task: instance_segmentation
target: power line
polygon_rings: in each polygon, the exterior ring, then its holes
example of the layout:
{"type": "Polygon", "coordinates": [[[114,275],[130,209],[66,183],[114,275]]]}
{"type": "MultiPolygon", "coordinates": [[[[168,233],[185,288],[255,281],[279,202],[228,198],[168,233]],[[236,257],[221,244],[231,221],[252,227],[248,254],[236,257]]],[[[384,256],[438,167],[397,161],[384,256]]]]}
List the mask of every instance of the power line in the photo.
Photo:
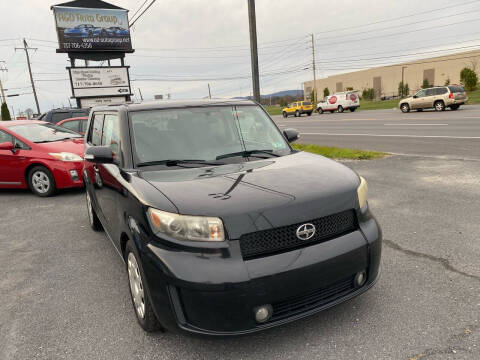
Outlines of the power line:
{"type": "Polygon", "coordinates": [[[136,11],[132,16],[132,20],[134,18],[143,7],[147,2],[149,0],[145,0],[142,4],[136,11]]]}
{"type": "Polygon", "coordinates": [[[387,22],[396,21],[398,20],[426,14],[430,14],[434,12],[442,11],[443,13],[446,9],[453,8],[457,8],[461,6],[465,6],[473,3],[477,3],[480,1],[476,0],[474,1],[466,2],[461,4],[457,4],[449,6],[445,6],[434,9],[430,9],[426,11],[413,13],[413,14],[404,15],[399,17],[380,20],[378,21],[352,26],[323,31],[322,33],[326,33],[335,32],[353,29],[357,29],[363,27],[374,25],[387,22]]]}
{"type": "Polygon", "coordinates": [[[470,22],[475,21],[479,21],[480,19],[476,18],[449,24],[437,25],[429,27],[418,29],[406,31],[383,35],[376,36],[357,39],[352,39],[344,41],[325,43],[321,44],[322,46],[337,45],[354,42],[365,40],[368,40],[388,37],[402,35],[406,34],[420,31],[427,30],[442,28],[470,22]]]}
{"type": "Polygon", "coordinates": [[[29,48],[25,39],[23,39],[23,43],[24,47],[22,48],[15,48],[15,50],[20,49],[21,49],[25,51],[27,61],[28,69],[30,76],[31,83],[34,96],[37,109],[39,115],[41,113],[37,95],[33,78],[31,67],[29,54],[28,50],[38,50],[35,48],[29,48]]]}
{"type": "MultiPolygon", "coordinates": [[[[471,10],[459,13],[453,14],[448,15],[435,18],[430,18],[425,20],[421,20],[404,24],[391,26],[363,31],[364,32],[356,32],[350,35],[358,35],[373,32],[388,30],[395,28],[396,30],[400,26],[404,27],[405,26],[413,25],[428,22],[435,21],[456,16],[475,13],[480,12],[480,8],[476,10],[471,10]]],[[[349,36],[350,34],[346,34],[333,37],[325,37],[317,38],[317,41],[325,40],[326,39],[328,40],[341,38],[349,36]]]]}
{"type": "Polygon", "coordinates": [[[152,1],[145,9],[142,13],[140,13],[136,19],[131,23],[129,25],[130,28],[134,26],[134,25],[143,15],[156,1],[157,0],[152,0],[152,1]]]}

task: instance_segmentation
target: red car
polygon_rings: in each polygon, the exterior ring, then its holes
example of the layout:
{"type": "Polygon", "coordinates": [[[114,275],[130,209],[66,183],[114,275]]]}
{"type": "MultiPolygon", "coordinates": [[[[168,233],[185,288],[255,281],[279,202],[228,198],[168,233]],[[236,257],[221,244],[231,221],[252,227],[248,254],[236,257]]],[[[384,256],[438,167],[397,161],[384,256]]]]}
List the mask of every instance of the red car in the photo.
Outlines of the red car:
{"type": "Polygon", "coordinates": [[[81,135],[68,129],[45,122],[28,120],[29,121],[0,121],[0,188],[30,188],[35,194],[44,197],[53,195],[58,189],[78,187],[83,187],[82,174],[84,147],[84,141],[81,135]]]}
{"type": "Polygon", "coordinates": [[[58,126],[61,126],[81,134],[84,135],[88,124],[88,117],[74,117],[76,118],[71,118],[65,119],[57,123],[58,126]]]}

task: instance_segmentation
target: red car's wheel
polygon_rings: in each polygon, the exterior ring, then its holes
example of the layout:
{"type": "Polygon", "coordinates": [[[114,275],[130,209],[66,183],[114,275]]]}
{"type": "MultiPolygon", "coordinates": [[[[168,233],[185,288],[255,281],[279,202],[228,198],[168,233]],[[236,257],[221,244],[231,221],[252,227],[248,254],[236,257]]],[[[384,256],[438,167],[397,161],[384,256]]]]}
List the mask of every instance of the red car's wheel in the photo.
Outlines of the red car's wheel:
{"type": "Polygon", "coordinates": [[[28,180],[29,186],[33,193],[41,197],[46,197],[51,196],[55,194],[57,190],[54,178],[50,171],[46,167],[42,166],[34,166],[29,172],[28,176],[28,180]]]}

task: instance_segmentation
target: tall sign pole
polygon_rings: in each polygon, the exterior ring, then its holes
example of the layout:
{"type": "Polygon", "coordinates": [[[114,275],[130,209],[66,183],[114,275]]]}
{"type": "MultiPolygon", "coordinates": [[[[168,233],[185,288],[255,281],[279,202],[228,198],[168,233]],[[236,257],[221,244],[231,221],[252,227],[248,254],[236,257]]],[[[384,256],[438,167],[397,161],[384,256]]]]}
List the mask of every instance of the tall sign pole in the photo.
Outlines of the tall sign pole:
{"type": "MultiPolygon", "coordinates": [[[[0,91],[2,98],[2,103],[6,103],[6,99],[2,83],[1,79],[0,78],[0,91]]],[[[3,72],[9,71],[5,68],[0,67],[0,71],[3,72]]],[[[5,61],[0,61],[0,63],[5,63],[5,61]]]]}
{"type": "Polygon", "coordinates": [[[37,110],[37,114],[41,114],[38,99],[34,82],[31,67],[29,56],[29,50],[37,50],[34,48],[29,48],[25,39],[23,39],[24,47],[22,48],[15,48],[15,50],[16,50],[20,49],[25,51],[26,55],[28,68],[31,82],[31,84],[35,100],[37,110]]]}
{"type": "Polygon", "coordinates": [[[259,74],[258,57],[257,40],[256,21],[255,4],[255,0],[248,0],[249,27],[250,31],[250,37],[251,59],[252,76],[253,88],[253,97],[255,101],[260,102],[260,95],[259,74]]]}
{"type": "Polygon", "coordinates": [[[313,71],[314,87],[313,85],[314,91],[314,98],[310,100],[313,104],[314,108],[316,107],[318,95],[317,92],[316,73],[315,54],[315,47],[314,34],[311,34],[312,46],[312,63],[313,71]]]}

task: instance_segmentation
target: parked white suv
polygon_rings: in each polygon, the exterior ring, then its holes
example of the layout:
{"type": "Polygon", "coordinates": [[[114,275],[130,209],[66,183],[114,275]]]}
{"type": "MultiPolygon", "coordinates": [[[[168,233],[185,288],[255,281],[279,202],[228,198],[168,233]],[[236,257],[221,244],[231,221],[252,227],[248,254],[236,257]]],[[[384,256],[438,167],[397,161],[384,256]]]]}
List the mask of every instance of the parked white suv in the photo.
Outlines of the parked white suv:
{"type": "Polygon", "coordinates": [[[360,106],[359,96],[357,91],[349,91],[343,92],[336,93],[330,96],[325,97],[322,101],[317,104],[317,110],[320,115],[325,111],[329,111],[332,113],[336,111],[340,113],[347,109],[353,112],[360,106]]]}

